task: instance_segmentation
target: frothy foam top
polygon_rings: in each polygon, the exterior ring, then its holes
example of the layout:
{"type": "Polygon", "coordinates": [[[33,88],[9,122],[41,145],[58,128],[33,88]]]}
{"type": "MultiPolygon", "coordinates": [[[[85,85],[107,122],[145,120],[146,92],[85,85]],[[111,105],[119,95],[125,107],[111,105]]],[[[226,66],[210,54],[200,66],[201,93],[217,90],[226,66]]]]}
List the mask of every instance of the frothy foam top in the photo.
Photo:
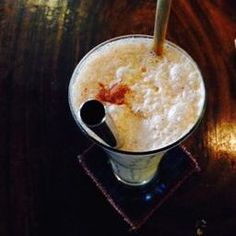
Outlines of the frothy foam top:
{"type": "Polygon", "coordinates": [[[156,56],[152,51],[152,39],[144,38],[128,38],[111,42],[101,47],[89,56],[79,67],[71,83],[70,90],[70,96],[71,104],[79,122],[79,109],[82,103],[89,99],[99,99],[104,103],[117,128],[117,131],[123,143],[120,149],[130,151],[148,151],[160,148],[168,145],[176,141],[186,134],[195,124],[201,113],[205,97],[205,90],[201,75],[195,63],[182,50],[178,49],[171,44],[165,44],[164,55],[161,57],[156,56]]]}

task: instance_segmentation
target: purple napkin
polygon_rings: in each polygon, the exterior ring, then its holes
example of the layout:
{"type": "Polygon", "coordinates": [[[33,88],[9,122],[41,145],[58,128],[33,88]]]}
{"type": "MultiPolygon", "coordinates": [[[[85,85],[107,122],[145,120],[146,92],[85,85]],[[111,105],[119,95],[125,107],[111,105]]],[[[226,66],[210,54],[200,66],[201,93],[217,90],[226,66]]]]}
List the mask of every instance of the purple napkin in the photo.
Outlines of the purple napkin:
{"type": "Polygon", "coordinates": [[[158,173],[154,179],[149,183],[140,187],[136,187],[128,186],[118,181],[113,174],[107,155],[101,148],[93,144],[78,157],[80,165],[82,166],[88,176],[93,180],[97,187],[103,194],[110,203],[130,226],[132,230],[140,228],[161,205],[170,198],[173,193],[178,189],[191,174],[200,171],[200,167],[194,157],[188,152],[184,146],[177,147],[167,152],[163,158],[160,164],[158,173]]]}

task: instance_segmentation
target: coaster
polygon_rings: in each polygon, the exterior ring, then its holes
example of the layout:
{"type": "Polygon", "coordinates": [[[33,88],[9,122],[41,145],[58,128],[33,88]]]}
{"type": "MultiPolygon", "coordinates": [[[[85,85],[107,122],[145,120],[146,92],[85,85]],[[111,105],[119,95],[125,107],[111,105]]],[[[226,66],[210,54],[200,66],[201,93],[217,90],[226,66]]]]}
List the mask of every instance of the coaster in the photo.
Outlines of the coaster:
{"type": "Polygon", "coordinates": [[[184,146],[181,146],[174,148],[166,153],[161,162],[159,168],[158,173],[151,182],[142,186],[135,187],[126,185],[117,180],[113,173],[106,153],[99,147],[95,145],[93,145],[78,156],[79,162],[87,174],[94,182],[99,189],[110,203],[130,226],[133,231],[141,227],[158,208],[176,191],[191,174],[192,174],[201,170],[197,162],[187,150],[184,146]]]}

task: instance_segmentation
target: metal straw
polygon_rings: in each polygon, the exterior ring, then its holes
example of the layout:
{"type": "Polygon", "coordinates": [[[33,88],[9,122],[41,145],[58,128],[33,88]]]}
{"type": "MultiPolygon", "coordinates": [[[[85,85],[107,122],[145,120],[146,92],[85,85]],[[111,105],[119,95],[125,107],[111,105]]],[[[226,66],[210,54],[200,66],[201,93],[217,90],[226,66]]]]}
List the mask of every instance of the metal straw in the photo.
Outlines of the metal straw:
{"type": "Polygon", "coordinates": [[[110,146],[112,147],[116,147],[118,146],[118,142],[116,138],[116,130],[112,120],[108,113],[107,115],[104,105],[99,101],[97,100],[89,100],[82,104],[82,105],[80,109],[80,116],[83,123],[97,135],[106,143],[110,146]]]}
{"type": "Polygon", "coordinates": [[[155,19],[154,34],[154,50],[156,53],[156,54],[161,56],[163,53],[163,48],[166,35],[167,26],[170,12],[171,4],[172,0],[157,0],[156,13],[155,19]]]}

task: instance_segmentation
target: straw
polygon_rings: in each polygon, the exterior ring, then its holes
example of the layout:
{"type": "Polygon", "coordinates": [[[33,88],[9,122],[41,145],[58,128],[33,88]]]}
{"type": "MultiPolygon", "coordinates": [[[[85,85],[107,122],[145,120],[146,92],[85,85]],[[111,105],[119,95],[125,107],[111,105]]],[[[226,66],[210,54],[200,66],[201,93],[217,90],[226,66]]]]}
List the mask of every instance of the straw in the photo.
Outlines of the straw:
{"type": "Polygon", "coordinates": [[[96,100],[89,100],[85,102],[81,105],[80,112],[80,116],[83,123],[99,137],[110,146],[112,147],[116,147],[118,146],[118,142],[116,138],[115,128],[113,123],[112,120],[109,115],[106,111],[104,106],[100,101],[96,100]]]}
{"type": "Polygon", "coordinates": [[[163,48],[166,35],[167,26],[168,22],[171,5],[172,0],[157,0],[156,13],[155,19],[154,34],[154,50],[156,53],[156,54],[161,56],[163,53],[163,48]]]}

